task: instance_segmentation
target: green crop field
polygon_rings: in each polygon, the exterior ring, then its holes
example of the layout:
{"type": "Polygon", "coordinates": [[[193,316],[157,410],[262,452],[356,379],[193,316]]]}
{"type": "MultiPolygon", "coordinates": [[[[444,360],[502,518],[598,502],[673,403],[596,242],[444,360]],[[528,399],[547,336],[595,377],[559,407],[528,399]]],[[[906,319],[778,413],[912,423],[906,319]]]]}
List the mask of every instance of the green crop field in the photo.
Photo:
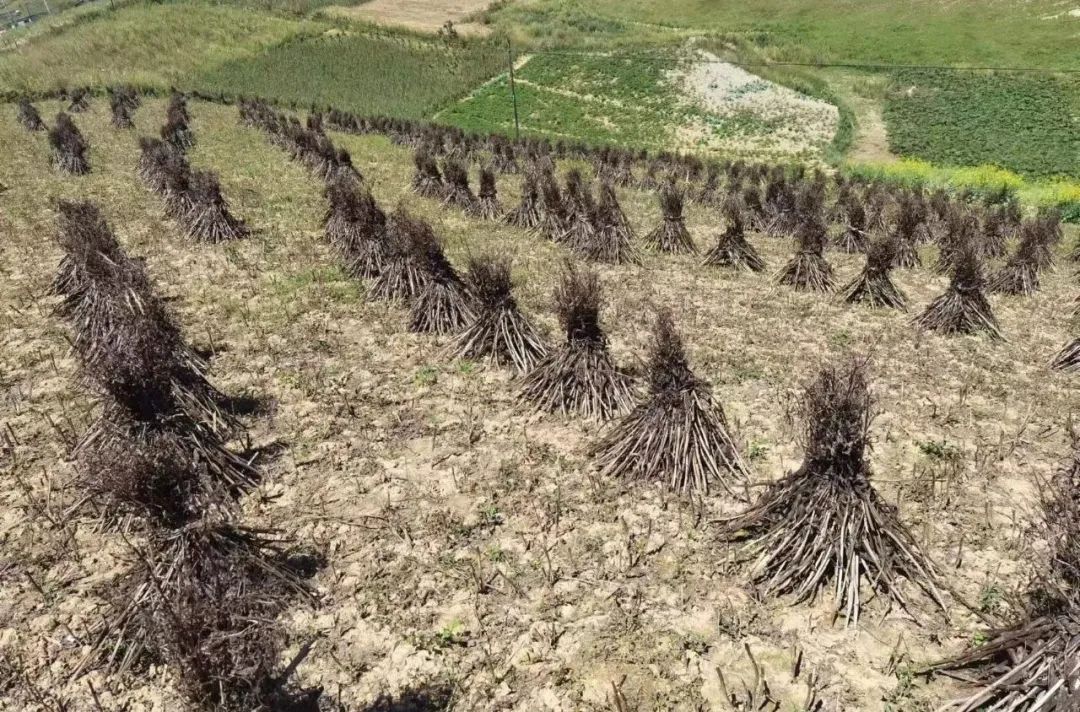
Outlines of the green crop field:
{"type": "Polygon", "coordinates": [[[284,41],[305,32],[325,30],[324,26],[223,5],[219,6],[197,3],[178,3],[160,5],[140,4],[128,6],[109,13],[98,13],[87,20],[60,27],[0,55],[0,89],[27,91],[49,90],[66,86],[93,85],[122,82],[161,87],[175,86],[191,87],[190,78],[214,66],[284,41]]]}
{"type": "Polygon", "coordinates": [[[906,70],[895,75],[885,106],[890,145],[894,152],[948,165],[996,164],[1030,177],[1065,176],[1080,177],[1080,80],[1077,76],[906,70]]]}
{"type": "Polygon", "coordinates": [[[441,42],[386,36],[343,35],[317,38],[307,37],[283,44],[262,53],[230,61],[196,78],[196,85],[207,90],[250,95],[291,103],[330,105],[351,111],[407,118],[427,117],[451,99],[460,95],[506,67],[506,52],[485,44],[449,46],[441,42]]]}
{"type": "Polygon", "coordinates": [[[903,64],[1017,64],[1066,68],[1080,66],[1080,44],[1076,40],[1080,17],[1069,14],[1070,7],[1055,0],[1033,0],[1019,4],[1006,0],[941,2],[937,0],[756,0],[747,3],[730,0],[675,0],[660,3],[648,0],[536,0],[520,3],[504,3],[487,14],[488,22],[517,36],[520,40],[545,44],[631,42],[663,42],[674,36],[711,33],[741,36],[770,51],[774,59],[846,61],[903,64]]]}
{"type": "MultiPolygon", "coordinates": [[[[620,56],[542,55],[531,59],[516,75],[518,107],[522,131],[527,135],[577,139],[600,144],[624,144],[655,147],[672,141],[674,125],[688,116],[689,110],[667,78],[667,73],[677,68],[677,60],[642,61],[620,56]]],[[[508,78],[504,76],[482,88],[467,99],[440,113],[438,119],[471,130],[512,133],[514,126],[513,106],[508,78]]]]}

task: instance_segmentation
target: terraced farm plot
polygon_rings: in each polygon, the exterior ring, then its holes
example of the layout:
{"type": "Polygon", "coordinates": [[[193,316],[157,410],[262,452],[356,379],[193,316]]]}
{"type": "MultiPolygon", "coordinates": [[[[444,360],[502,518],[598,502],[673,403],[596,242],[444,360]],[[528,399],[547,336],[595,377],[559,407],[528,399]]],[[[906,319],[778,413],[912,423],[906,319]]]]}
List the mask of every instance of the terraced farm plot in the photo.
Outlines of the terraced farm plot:
{"type": "Polygon", "coordinates": [[[208,89],[255,96],[288,103],[328,105],[350,111],[405,118],[425,117],[495,74],[505,66],[505,52],[486,44],[448,45],[441,42],[398,36],[343,35],[305,39],[280,45],[263,53],[238,59],[215,68],[196,79],[197,84],[208,89]]]}
{"type": "Polygon", "coordinates": [[[907,70],[896,74],[886,101],[884,114],[891,148],[894,152],[948,165],[994,164],[1029,177],[1069,176],[1080,177],[1080,79],[1073,75],[1054,75],[907,70]]]}
{"type": "MultiPolygon", "coordinates": [[[[142,532],[110,528],[78,505],[70,447],[98,413],[97,395],[84,389],[65,325],[48,293],[63,252],[55,242],[57,198],[99,202],[125,250],[145,263],[189,339],[212,353],[210,375],[226,392],[252,394],[274,406],[244,419],[255,444],[277,448],[260,484],[241,504],[251,526],[277,528],[325,553],[329,564],[316,574],[317,602],[294,604],[280,621],[290,642],[283,666],[302,648],[295,676],[358,711],[422,685],[450,685],[460,710],[610,710],[615,690],[631,709],[727,710],[723,685],[753,684],[755,667],[742,652],[749,645],[780,702],[793,707],[806,697],[805,679],[790,680],[796,657],[827,703],[854,710],[924,709],[960,693],[961,684],[939,678],[926,684],[909,672],[972,643],[985,623],[957,602],[945,623],[920,606],[918,619],[879,599],[867,600],[858,628],[835,620],[831,590],[806,603],[760,595],[734,561],[736,547],[716,541],[714,522],[742,507],[722,497],[682,498],[653,485],[598,476],[590,450],[609,426],[534,412],[516,399],[519,384],[503,369],[447,357],[447,339],[408,332],[408,308],[367,299],[368,282],[350,277],[322,233],[326,205],[322,182],[225,106],[192,102],[193,167],[219,170],[224,191],[253,234],[228,246],[188,242],[134,172],[140,156],[135,137],[158,132],[165,101],[149,99],[135,114],[136,131],[113,129],[103,100],[75,118],[90,147],[91,174],[71,178],[51,168],[46,137],[17,127],[14,106],[0,106],[1,155],[0,330],[0,469],[14,485],[0,489],[0,542],[8,575],[0,578],[0,653],[26,675],[0,690],[0,705],[30,710],[41,698],[93,710],[92,690],[110,708],[185,709],[174,668],[156,665],[152,674],[70,676],[97,621],[142,532]]],[[[647,253],[641,265],[598,266],[608,305],[602,313],[614,358],[637,376],[649,342],[642,328],[659,305],[673,308],[694,370],[713,389],[754,473],[753,495],[797,465],[801,455],[787,405],[818,366],[855,351],[872,355],[872,382],[881,412],[871,428],[873,482],[954,588],[983,615],[1004,614],[1033,554],[1030,523],[1041,483],[1069,454],[1068,415],[1076,410],[1075,376],[1047,370],[1047,359],[1076,333],[1067,313],[1077,290],[1069,269],[1047,270],[1034,296],[990,298],[1007,340],[917,332],[908,314],[848,305],[831,295],[800,292],[776,284],[773,273],[794,253],[791,241],[752,231],[748,236],[770,268],[759,274],[703,266],[700,256],[647,253]]],[[[388,213],[401,204],[432,224],[454,266],[488,250],[513,257],[518,304],[552,344],[564,337],[552,310],[552,293],[568,249],[528,231],[477,218],[410,192],[413,153],[382,137],[332,133],[388,213]]],[[[949,281],[926,267],[893,273],[915,312],[936,298],[949,281]]],[[[617,195],[639,237],[662,221],[654,192],[620,188],[617,195]]],[[[689,207],[686,226],[703,249],[722,232],[714,208],[689,207]]],[[[825,254],[842,284],[862,271],[863,258],[831,249],[825,254]]],[[[499,176],[498,193],[508,207],[519,199],[519,177],[499,176]]],[[[938,257],[935,245],[918,248],[927,267],[938,257]]],[[[41,114],[51,118],[61,105],[42,101],[41,114]]]]}
{"type": "MultiPolygon", "coordinates": [[[[675,147],[738,156],[755,156],[763,159],[794,156],[819,161],[837,128],[836,108],[779,86],[706,55],[698,60],[676,58],[672,56],[571,53],[542,53],[530,57],[516,73],[518,110],[523,134],[599,143],[662,149],[675,147]]],[[[438,119],[470,130],[514,133],[514,113],[508,77],[501,77],[438,114],[438,119]]]]}

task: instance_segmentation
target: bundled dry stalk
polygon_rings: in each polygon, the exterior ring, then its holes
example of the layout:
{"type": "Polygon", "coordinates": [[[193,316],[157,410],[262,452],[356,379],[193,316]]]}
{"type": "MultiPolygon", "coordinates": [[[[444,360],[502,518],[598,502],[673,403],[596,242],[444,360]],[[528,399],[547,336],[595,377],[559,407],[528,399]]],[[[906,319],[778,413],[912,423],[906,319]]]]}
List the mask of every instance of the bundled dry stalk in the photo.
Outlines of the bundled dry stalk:
{"type": "Polygon", "coordinates": [[[987,287],[991,293],[1015,295],[1031,295],[1039,289],[1039,233],[1025,229],[1015,252],[1007,261],[989,280],[987,287]]]}
{"type": "Polygon", "coordinates": [[[1028,236],[1035,246],[1035,260],[1039,269],[1047,269],[1053,267],[1055,261],[1054,256],[1054,249],[1061,241],[1063,237],[1060,212],[1055,209],[1042,209],[1033,221],[1024,222],[1019,230],[1023,236],[1028,236]]]}
{"type": "Polygon", "coordinates": [[[619,478],[658,482],[681,494],[706,493],[718,485],[730,495],[735,496],[735,487],[745,482],[749,474],[729,429],[722,406],[713,398],[710,386],[692,373],[670,310],[662,310],[656,319],[648,366],[649,396],[610,431],[594,449],[595,463],[602,474],[619,478]]]}
{"type": "Polygon", "coordinates": [[[129,129],[134,127],[134,122],[131,113],[139,104],[138,96],[131,87],[118,86],[108,88],[111,113],[111,123],[114,128],[123,129],[129,129]]]}
{"type": "Polygon", "coordinates": [[[606,182],[601,184],[599,201],[593,210],[592,221],[592,229],[587,239],[573,244],[574,249],[585,259],[613,264],[636,264],[640,262],[640,256],[633,244],[634,231],[619,202],[612,186],[606,182]]]}
{"type": "Polygon", "coordinates": [[[766,266],[765,262],[745,237],[745,223],[744,212],[736,194],[731,194],[723,203],[722,212],[727,224],[725,229],[714,246],[706,254],[702,264],[707,265],[731,267],[759,272],[764,270],[766,266]]]}
{"type": "Polygon", "coordinates": [[[28,131],[44,131],[46,127],[38,111],[30,101],[28,97],[23,96],[19,98],[17,108],[17,121],[28,131]]]}
{"type": "Polygon", "coordinates": [[[173,164],[178,163],[183,165],[181,172],[188,172],[186,160],[168,144],[158,139],[143,137],[139,138],[140,157],[137,169],[137,175],[152,191],[164,197],[169,185],[169,176],[179,170],[173,164]]]}
{"type": "Polygon", "coordinates": [[[175,418],[180,410],[204,430],[216,433],[235,433],[240,426],[222,406],[228,399],[209,383],[205,376],[205,362],[188,346],[162,299],[156,294],[141,263],[126,256],[94,204],[60,202],[60,242],[66,253],[53,284],[53,292],[64,300],[58,312],[70,320],[76,333],[72,343],[88,378],[115,401],[145,421],[156,417],[175,418]]]}
{"type": "Polygon", "coordinates": [[[543,340],[519,309],[512,292],[513,286],[510,261],[504,258],[486,256],[469,259],[467,281],[475,302],[473,319],[452,344],[451,351],[456,357],[477,360],[489,360],[501,365],[508,365],[520,373],[529,372],[549,351],[543,340]]]}
{"type": "Polygon", "coordinates": [[[442,175],[434,158],[425,150],[417,150],[413,157],[415,169],[411,185],[413,191],[421,196],[429,198],[442,198],[446,193],[442,175]]]}
{"type": "Polygon", "coordinates": [[[895,218],[890,236],[895,245],[894,267],[901,268],[914,268],[922,265],[922,261],[917,249],[920,242],[920,229],[925,219],[919,203],[912,195],[904,193],[899,200],[895,218]]]}
{"type": "Polygon", "coordinates": [[[329,205],[324,218],[325,233],[328,240],[341,254],[346,269],[354,278],[377,277],[387,256],[387,219],[370,192],[345,177],[339,176],[328,182],[325,192],[329,205]]]}
{"type": "Polygon", "coordinates": [[[53,165],[59,169],[74,175],[84,175],[90,172],[90,165],[86,155],[88,146],[81,133],[67,113],[60,112],[57,116],[54,126],[49,130],[48,135],[51,151],[51,160],[53,165]]]}
{"type": "Polygon", "coordinates": [[[187,194],[187,208],[180,218],[186,234],[193,239],[214,244],[240,239],[248,235],[249,230],[243,221],[231,213],[228,203],[222,194],[217,175],[209,171],[197,171],[191,174],[187,194]]]}
{"type": "Polygon", "coordinates": [[[777,278],[778,283],[789,285],[800,291],[830,291],[834,283],[832,266],[824,258],[824,249],[827,238],[826,228],[820,218],[812,215],[803,218],[796,231],[798,248],[796,253],[779,274],[777,278]]]}
{"type": "Polygon", "coordinates": [[[560,240],[575,250],[586,249],[594,242],[597,230],[595,219],[596,213],[596,205],[589,186],[585,184],[580,171],[573,169],[567,175],[563,199],[564,212],[563,216],[564,230],[560,240]]]}
{"type": "Polygon", "coordinates": [[[744,551],[752,580],[769,595],[793,594],[798,602],[814,599],[823,589],[832,588],[836,610],[850,623],[856,625],[862,611],[862,588],[868,585],[875,593],[911,612],[901,584],[905,580],[921,589],[934,604],[945,610],[936,568],[898,518],[895,508],[881,498],[871,484],[866,452],[869,448],[873,401],[867,380],[866,362],[852,358],[839,366],[825,366],[801,398],[804,459],[799,469],[777,482],[746,512],[721,522],[723,537],[748,540],[744,551]]]}
{"type": "Polygon", "coordinates": [[[552,171],[546,170],[539,175],[540,199],[539,206],[540,220],[535,231],[555,242],[562,242],[568,228],[566,216],[567,208],[557,181],[552,171]]]}
{"type": "Polygon", "coordinates": [[[953,259],[954,265],[949,287],[946,292],[933,301],[915,321],[920,327],[948,334],[965,334],[984,331],[994,338],[1001,338],[1001,334],[990,305],[984,293],[985,281],[980,260],[975,247],[970,242],[967,246],[960,248],[953,259]]]}
{"type": "Polygon", "coordinates": [[[644,243],[651,249],[662,252],[675,253],[697,253],[697,248],[685,224],[683,213],[683,195],[674,185],[669,183],[663,187],[659,194],[659,198],[663,219],[660,225],[644,237],[644,243]]]}
{"type": "Polygon", "coordinates": [[[465,284],[449,261],[444,252],[440,241],[427,223],[419,223],[407,233],[410,240],[409,249],[417,266],[424,274],[421,286],[411,306],[409,330],[413,332],[441,334],[455,333],[460,331],[475,318],[471,297],[465,284]]]}
{"type": "Polygon", "coordinates": [[[503,218],[504,222],[509,225],[533,231],[539,227],[542,219],[540,204],[540,192],[536,171],[530,168],[524,172],[521,184],[521,197],[518,206],[507,212],[503,218]]]}
{"type": "Polygon", "coordinates": [[[582,270],[568,263],[554,295],[555,307],[567,339],[560,347],[546,354],[522,380],[520,397],[535,404],[538,409],[563,415],[578,414],[588,418],[608,419],[615,414],[629,410],[633,403],[631,377],[617,367],[609,352],[607,338],[601,326],[599,317],[602,304],[602,292],[598,274],[589,270],[582,270]]]}
{"type": "Polygon", "coordinates": [[[851,303],[863,303],[875,307],[882,307],[903,310],[907,309],[907,298],[892,281],[890,272],[895,261],[896,244],[891,238],[883,237],[871,243],[866,251],[866,262],[860,274],[841,291],[846,302],[851,303]]]}
{"type": "Polygon", "coordinates": [[[368,295],[370,299],[397,302],[411,302],[420,294],[427,281],[428,273],[423,267],[417,254],[413,248],[414,244],[426,240],[431,228],[421,220],[411,216],[400,206],[391,216],[387,225],[384,256],[382,268],[372,283],[368,295]]]}
{"type": "Polygon", "coordinates": [[[173,92],[166,110],[166,122],[162,127],[160,133],[162,140],[169,144],[179,152],[185,152],[195,145],[195,136],[190,127],[190,118],[185,97],[181,94],[173,92]]]}
{"type": "Polygon", "coordinates": [[[939,709],[957,712],[975,712],[979,710],[1026,712],[1072,711],[1076,708],[1080,683],[1080,556],[1080,447],[1074,435],[1072,460],[1042,487],[1038,530],[1047,542],[1047,550],[1036,559],[1025,612],[1012,624],[986,631],[981,644],[965,652],[936,664],[927,670],[962,680],[975,688],[970,696],[950,701],[939,709]]]}
{"type": "Polygon", "coordinates": [[[978,220],[976,215],[968,209],[959,205],[951,205],[942,220],[943,224],[938,242],[939,248],[939,254],[934,266],[934,271],[940,274],[949,274],[953,269],[956,257],[969,248],[974,248],[980,256],[983,252],[983,246],[979,239],[978,230],[978,220]]]}
{"type": "Polygon", "coordinates": [[[1068,372],[1072,372],[1080,369],[1080,337],[1073,339],[1060,350],[1055,356],[1051,362],[1051,368],[1068,372]]]}
{"type": "Polygon", "coordinates": [[[490,168],[485,167],[480,169],[478,198],[468,212],[471,216],[488,220],[496,220],[504,210],[498,199],[495,175],[490,168]]]}
{"type": "Polygon", "coordinates": [[[443,170],[444,186],[443,198],[444,204],[459,208],[469,213],[475,210],[477,198],[473,193],[469,184],[469,178],[467,170],[458,161],[450,159],[444,162],[443,170]]]}
{"type": "Polygon", "coordinates": [[[80,674],[93,664],[124,672],[151,663],[165,663],[174,669],[183,692],[196,709],[234,712],[281,708],[273,704],[290,694],[276,674],[285,644],[285,633],[277,619],[294,596],[313,598],[308,587],[291,568],[285,541],[273,532],[250,529],[232,523],[228,517],[205,516],[178,527],[151,532],[146,545],[135,550],[135,561],[110,590],[108,616],[95,627],[92,648],[75,673],[80,674]]]}
{"type": "Polygon", "coordinates": [[[865,209],[860,199],[853,194],[849,194],[844,209],[843,231],[835,239],[836,246],[843,251],[849,253],[865,252],[869,245],[868,221],[865,209]]]}
{"type": "Polygon", "coordinates": [[[80,113],[86,111],[89,107],[90,92],[89,88],[81,87],[67,91],[67,97],[69,100],[69,105],[67,109],[68,113],[80,113]]]}

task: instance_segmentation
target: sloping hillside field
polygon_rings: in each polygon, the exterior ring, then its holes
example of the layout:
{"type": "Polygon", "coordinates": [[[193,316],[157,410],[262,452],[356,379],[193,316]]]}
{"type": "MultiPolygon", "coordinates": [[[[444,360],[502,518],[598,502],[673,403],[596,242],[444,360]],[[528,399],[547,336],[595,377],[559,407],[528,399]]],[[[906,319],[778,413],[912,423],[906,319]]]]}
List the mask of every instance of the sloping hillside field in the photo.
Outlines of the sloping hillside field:
{"type": "MultiPolygon", "coordinates": [[[[445,110],[439,120],[502,133],[468,135],[446,125],[365,119],[343,111],[293,115],[263,102],[219,103],[125,90],[0,106],[0,537],[0,708],[15,710],[890,710],[1073,709],[1078,452],[1069,431],[1077,404],[1076,229],[1002,191],[934,193],[791,166],[791,156],[815,158],[831,137],[832,109],[725,67],[658,66],[537,54],[520,68],[519,99],[531,109],[526,141],[507,139],[506,117],[491,110],[501,78],[445,110]],[[739,130],[777,151],[754,160],[721,162],[610,147],[627,139],[654,149],[696,136],[723,146],[739,130]],[[704,103],[691,108],[641,88],[659,81],[695,85],[704,103]],[[818,125],[808,146],[794,145],[792,118],[818,125]],[[606,145],[587,150],[572,135],[606,145]]],[[[275,52],[261,58],[260,88],[279,75],[278,98],[298,99],[302,81],[275,52]]],[[[421,116],[428,100],[400,105],[402,116],[421,116]]]]}

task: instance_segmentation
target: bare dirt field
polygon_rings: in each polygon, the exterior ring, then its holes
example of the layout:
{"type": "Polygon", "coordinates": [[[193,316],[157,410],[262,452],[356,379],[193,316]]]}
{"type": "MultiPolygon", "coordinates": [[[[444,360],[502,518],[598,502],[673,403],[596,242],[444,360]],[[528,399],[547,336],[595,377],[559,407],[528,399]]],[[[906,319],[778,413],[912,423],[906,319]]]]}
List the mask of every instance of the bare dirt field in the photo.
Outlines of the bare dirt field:
{"type": "Polygon", "coordinates": [[[486,28],[480,24],[465,22],[466,18],[490,6],[490,0],[372,0],[359,5],[347,7],[328,7],[329,13],[389,26],[404,27],[414,31],[429,32],[437,32],[448,21],[453,22],[457,31],[463,34],[476,35],[486,33],[486,28]]]}
{"type": "MultiPolygon", "coordinates": [[[[98,201],[127,250],[144,258],[193,342],[216,347],[211,376],[222,389],[272,400],[273,413],[248,421],[257,445],[280,444],[282,454],[266,464],[266,481],[244,501],[249,523],[277,527],[323,551],[328,565],[316,577],[319,605],[295,607],[287,621],[293,652],[313,644],[297,675],[361,711],[378,696],[428,684],[450,686],[460,710],[616,710],[617,694],[631,710],[725,710],[718,669],[732,688],[753,682],[743,646],[750,646],[779,700],[801,703],[811,672],[830,710],[924,710],[960,691],[957,684],[914,676],[920,666],[971,643],[983,626],[973,614],[953,601],[946,617],[917,606],[918,619],[870,599],[857,629],[834,619],[828,597],[806,606],[759,596],[710,522],[740,506],[718,495],[691,502],[654,487],[598,478],[587,454],[603,425],[534,414],[516,401],[514,383],[502,370],[446,358],[443,341],[406,332],[404,310],[365,301],[363,285],[346,277],[320,233],[323,198],[317,181],[254,130],[240,126],[234,108],[192,102],[195,167],[219,170],[225,193],[255,234],[225,248],[187,243],[136,177],[137,135],[157,135],[165,102],[148,100],[136,115],[137,133],[111,129],[104,99],[76,118],[91,146],[92,174],[76,180],[50,170],[45,136],[22,133],[10,105],[0,111],[0,243],[0,660],[25,676],[0,687],[0,709],[56,710],[50,699],[72,699],[75,709],[93,709],[88,680],[106,710],[160,712],[184,709],[169,669],[154,668],[139,676],[69,679],[114,576],[131,554],[122,532],[104,532],[70,487],[69,447],[92,419],[95,405],[76,384],[76,365],[47,291],[58,261],[53,199],[74,196],[98,201]],[[791,681],[794,657],[801,655],[803,674],[791,681]]],[[[905,314],[850,307],[829,296],[795,293],[770,279],[792,252],[786,241],[752,235],[771,271],[758,275],[705,268],[693,257],[648,256],[642,266],[600,267],[609,303],[604,316],[617,360],[639,370],[654,306],[672,306],[696,372],[712,384],[760,484],[781,476],[800,462],[787,404],[820,364],[853,351],[870,355],[880,414],[872,428],[874,481],[961,596],[990,616],[1005,613],[1036,545],[1028,534],[1036,478],[1050,474],[1069,453],[1065,426],[1078,405],[1075,377],[1048,371],[1046,363],[1070,337],[1069,312],[1077,289],[1068,267],[1044,274],[1042,290],[1030,298],[992,297],[1006,340],[919,334],[905,314]]],[[[412,156],[383,138],[336,135],[387,210],[402,202],[430,220],[458,266],[469,253],[494,250],[513,254],[521,309],[557,340],[550,295],[566,251],[511,227],[481,222],[408,193],[412,156]]],[[[923,268],[895,275],[917,312],[945,288],[946,279],[923,268]]],[[[660,219],[653,194],[619,191],[639,235],[660,219]]],[[[717,220],[704,209],[690,208],[687,223],[701,248],[713,242],[717,220]]],[[[859,272],[863,258],[828,252],[841,284],[859,272]]],[[[502,177],[498,186],[506,203],[517,200],[518,178],[502,177]]],[[[41,103],[49,121],[57,104],[41,103]]]]}

